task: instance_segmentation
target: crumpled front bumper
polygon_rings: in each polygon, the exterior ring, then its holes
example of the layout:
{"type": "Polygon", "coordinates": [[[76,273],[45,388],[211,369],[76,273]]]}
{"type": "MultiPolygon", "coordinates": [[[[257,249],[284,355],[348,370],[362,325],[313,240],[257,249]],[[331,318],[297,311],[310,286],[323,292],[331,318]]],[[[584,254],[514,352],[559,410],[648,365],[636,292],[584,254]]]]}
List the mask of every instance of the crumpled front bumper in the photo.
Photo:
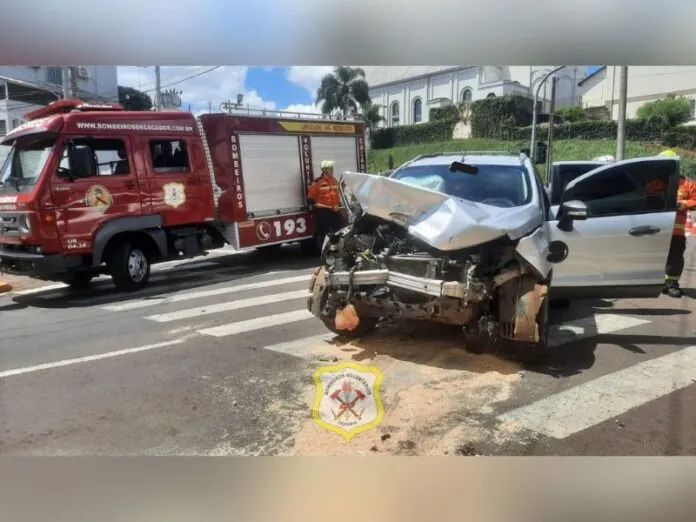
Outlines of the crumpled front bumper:
{"type": "MultiPolygon", "coordinates": [[[[438,298],[448,297],[461,299],[478,300],[486,297],[486,292],[477,285],[476,287],[469,282],[447,281],[436,279],[424,278],[384,269],[382,270],[368,270],[351,272],[347,271],[340,271],[327,274],[326,279],[327,286],[331,288],[348,287],[355,289],[364,286],[373,286],[384,285],[411,291],[438,298]]],[[[511,270],[500,274],[493,279],[493,286],[499,286],[511,279],[520,275],[521,270],[511,270]]]]}

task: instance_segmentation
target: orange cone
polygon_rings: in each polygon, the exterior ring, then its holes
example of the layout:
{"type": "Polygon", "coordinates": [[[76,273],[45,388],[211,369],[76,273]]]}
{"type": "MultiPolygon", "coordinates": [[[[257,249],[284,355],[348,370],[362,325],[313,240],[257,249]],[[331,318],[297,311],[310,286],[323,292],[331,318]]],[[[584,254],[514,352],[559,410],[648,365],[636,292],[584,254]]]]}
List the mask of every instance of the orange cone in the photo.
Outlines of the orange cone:
{"type": "Polygon", "coordinates": [[[12,286],[12,285],[6,282],[0,280],[0,294],[6,293],[11,291],[13,287],[12,286]]]}

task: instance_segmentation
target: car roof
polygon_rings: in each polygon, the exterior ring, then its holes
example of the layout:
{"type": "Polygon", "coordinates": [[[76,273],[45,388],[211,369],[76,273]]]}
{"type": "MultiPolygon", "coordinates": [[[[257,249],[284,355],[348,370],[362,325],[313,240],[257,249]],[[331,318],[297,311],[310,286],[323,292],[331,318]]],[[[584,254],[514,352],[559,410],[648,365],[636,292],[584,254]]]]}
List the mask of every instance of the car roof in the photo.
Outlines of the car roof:
{"type": "Polygon", "coordinates": [[[553,162],[553,165],[565,166],[582,165],[602,165],[609,162],[601,160],[564,160],[560,161],[553,162]]]}

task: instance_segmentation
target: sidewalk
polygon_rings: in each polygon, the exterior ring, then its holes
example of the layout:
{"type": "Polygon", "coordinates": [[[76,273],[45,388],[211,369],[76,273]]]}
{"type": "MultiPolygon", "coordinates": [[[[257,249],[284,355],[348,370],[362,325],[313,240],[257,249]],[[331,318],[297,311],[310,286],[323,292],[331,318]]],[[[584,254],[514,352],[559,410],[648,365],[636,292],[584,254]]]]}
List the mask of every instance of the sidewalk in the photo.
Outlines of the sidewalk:
{"type": "Polygon", "coordinates": [[[0,274],[0,296],[7,294],[11,292],[30,290],[50,285],[55,283],[33,279],[28,277],[5,274],[0,274]]]}

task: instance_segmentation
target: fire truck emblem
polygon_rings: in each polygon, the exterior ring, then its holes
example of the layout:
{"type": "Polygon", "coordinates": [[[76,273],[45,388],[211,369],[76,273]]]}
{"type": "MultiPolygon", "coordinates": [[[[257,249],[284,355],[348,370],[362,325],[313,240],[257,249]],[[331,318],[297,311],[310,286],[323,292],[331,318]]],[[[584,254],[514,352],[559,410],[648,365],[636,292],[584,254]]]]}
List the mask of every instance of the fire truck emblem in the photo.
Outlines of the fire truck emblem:
{"type": "Polygon", "coordinates": [[[380,388],[383,377],[382,373],[375,367],[366,367],[350,361],[344,361],[335,365],[321,367],[312,375],[316,386],[316,395],[312,410],[313,420],[322,428],[340,434],[348,442],[360,433],[375,428],[383,420],[384,410],[380,395],[380,388]]]}
{"type": "Polygon", "coordinates": [[[185,188],[184,184],[180,183],[168,183],[163,186],[164,192],[164,201],[166,205],[174,208],[178,208],[186,202],[186,197],[185,188]]]}
{"type": "Polygon", "coordinates": [[[271,226],[267,222],[263,221],[257,225],[256,229],[257,237],[262,241],[267,241],[271,236],[271,226]]]}
{"type": "Polygon", "coordinates": [[[105,187],[101,185],[93,185],[87,190],[85,197],[85,205],[99,211],[104,212],[113,204],[113,198],[109,190],[105,187]]]}

